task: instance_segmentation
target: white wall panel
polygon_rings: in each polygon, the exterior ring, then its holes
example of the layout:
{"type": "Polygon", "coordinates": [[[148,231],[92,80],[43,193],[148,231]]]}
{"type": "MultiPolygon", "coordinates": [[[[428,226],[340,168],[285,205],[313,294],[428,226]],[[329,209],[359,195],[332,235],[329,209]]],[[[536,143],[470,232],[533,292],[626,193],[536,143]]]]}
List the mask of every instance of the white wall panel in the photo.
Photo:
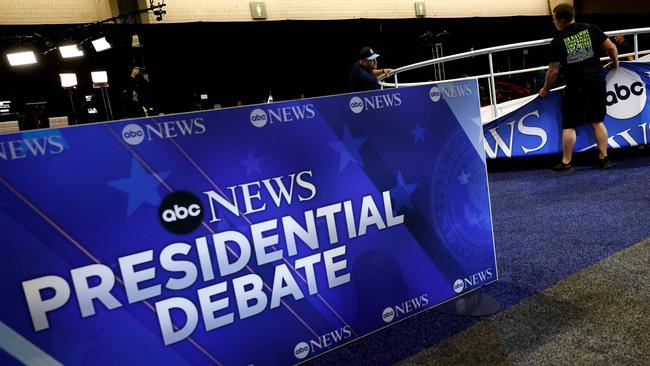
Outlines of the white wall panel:
{"type": "MultiPolygon", "coordinates": [[[[326,1],[310,0],[265,0],[268,20],[298,19],[296,20],[376,18],[415,18],[414,1],[406,0],[330,0],[326,1]]],[[[473,17],[513,16],[520,15],[550,15],[549,2],[545,0],[424,0],[428,17],[446,18],[473,17]]],[[[251,21],[249,1],[223,0],[167,0],[167,14],[163,22],[224,21],[251,21]]]]}
{"type": "Polygon", "coordinates": [[[572,5],[574,4],[574,1],[572,0],[549,0],[549,8],[551,11],[558,5],[562,3],[568,3],[572,5]]]}
{"type": "MultiPolygon", "coordinates": [[[[312,20],[375,18],[385,19],[396,18],[415,18],[414,0],[265,0],[268,20],[283,20],[287,19],[312,20]]],[[[119,14],[114,0],[0,0],[0,24],[62,24],[87,23],[109,18],[119,14]]],[[[424,0],[428,18],[488,17],[526,15],[549,15],[549,5],[563,0],[424,0]]],[[[166,23],[206,21],[252,21],[248,0],[165,0],[167,13],[162,21],[166,23]]],[[[147,1],[139,0],[140,8],[149,5],[147,1]]],[[[144,22],[156,23],[150,16],[144,22]]]]}
{"type": "Polygon", "coordinates": [[[0,0],[0,24],[65,24],[88,23],[112,17],[113,11],[109,0],[0,0]]]}

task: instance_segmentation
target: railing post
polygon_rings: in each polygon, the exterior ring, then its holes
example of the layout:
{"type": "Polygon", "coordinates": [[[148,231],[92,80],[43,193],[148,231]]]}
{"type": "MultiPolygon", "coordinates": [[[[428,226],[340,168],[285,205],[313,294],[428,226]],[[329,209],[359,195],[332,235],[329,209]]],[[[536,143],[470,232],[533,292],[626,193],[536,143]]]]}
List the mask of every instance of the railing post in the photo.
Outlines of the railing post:
{"type": "Polygon", "coordinates": [[[489,53],[488,56],[489,60],[490,82],[490,100],[492,108],[493,117],[495,118],[497,117],[496,92],[494,73],[493,64],[493,60],[492,53],[489,53]]]}
{"type": "Polygon", "coordinates": [[[638,60],[639,56],[638,51],[638,33],[635,33],[634,36],[634,59],[637,60],[638,60]]]}
{"type": "Polygon", "coordinates": [[[395,88],[399,88],[398,81],[397,73],[395,73],[394,75],[393,73],[395,88]]]}

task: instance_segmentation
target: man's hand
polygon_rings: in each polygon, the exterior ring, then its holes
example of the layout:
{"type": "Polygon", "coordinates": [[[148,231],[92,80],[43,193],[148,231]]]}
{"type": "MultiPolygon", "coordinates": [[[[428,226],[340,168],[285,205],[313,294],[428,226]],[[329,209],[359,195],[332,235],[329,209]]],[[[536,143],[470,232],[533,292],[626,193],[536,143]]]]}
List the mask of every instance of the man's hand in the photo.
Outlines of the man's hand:
{"type": "Polygon", "coordinates": [[[539,96],[543,98],[547,97],[549,95],[549,91],[546,89],[542,88],[539,92],[539,96]]]}

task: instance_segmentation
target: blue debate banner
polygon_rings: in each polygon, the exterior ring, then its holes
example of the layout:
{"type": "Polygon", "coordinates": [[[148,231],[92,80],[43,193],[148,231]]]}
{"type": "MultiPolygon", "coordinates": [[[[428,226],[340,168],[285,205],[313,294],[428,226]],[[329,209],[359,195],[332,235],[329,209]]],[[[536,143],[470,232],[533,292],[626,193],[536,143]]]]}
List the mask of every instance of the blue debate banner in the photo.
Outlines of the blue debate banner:
{"type": "MultiPolygon", "coordinates": [[[[484,126],[484,146],[488,159],[507,158],[561,153],[562,118],[561,113],[561,90],[552,92],[547,98],[536,98],[520,108],[489,123],[484,126]]],[[[604,122],[607,128],[609,148],[631,147],[648,144],[648,135],[650,135],[650,107],[648,91],[650,84],[650,62],[621,62],[619,68],[612,70],[606,69],[607,89],[607,114],[604,122]]],[[[586,151],[597,147],[591,126],[587,124],[576,129],[577,138],[575,151],[586,151]]]]}
{"type": "Polygon", "coordinates": [[[353,94],[21,133],[0,136],[0,192],[1,272],[0,364],[28,363],[38,359],[50,364],[83,365],[146,364],[169,365],[271,365],[299,363],[496,280],[497,274],[476,81],[469,81],[353,94]]]}

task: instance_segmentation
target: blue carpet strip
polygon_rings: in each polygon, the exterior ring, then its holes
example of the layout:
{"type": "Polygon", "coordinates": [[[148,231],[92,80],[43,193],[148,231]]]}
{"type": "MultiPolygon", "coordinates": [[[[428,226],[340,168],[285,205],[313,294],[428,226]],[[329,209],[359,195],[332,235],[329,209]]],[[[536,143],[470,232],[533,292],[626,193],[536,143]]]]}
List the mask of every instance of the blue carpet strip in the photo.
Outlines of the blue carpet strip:
{"type": "MultiPolygon", "coordinates": [[[[616,166],[607,170],[600,170],[590,166],[591,161],[587,155],[575,157],[576,171],[572,173],[556,173],[545,168],[549,161],[533,161],[533,167],[510,169],[499,166],[491,166],[489,176],[496,249],[500,280],[481,290],[501,301],[502,315],[507,309],[571,276],[632,245],[650,237],[650,154],[646,151],[613,152],[616,166]]],[[[474,318],[448,315],[432,311],[427,311],[306,363],[312,365],[391,365],[402,360],[407,360],[487,318],[474,318]]],[[[499,359],[498,352],[508,352],[496,341],[495,360],[499,359]]],[[[629,284],[648,280],[644,278],[629,278],[629,284]]],[[[530,317],[538,316],[533,312],[530,317]]]]}

